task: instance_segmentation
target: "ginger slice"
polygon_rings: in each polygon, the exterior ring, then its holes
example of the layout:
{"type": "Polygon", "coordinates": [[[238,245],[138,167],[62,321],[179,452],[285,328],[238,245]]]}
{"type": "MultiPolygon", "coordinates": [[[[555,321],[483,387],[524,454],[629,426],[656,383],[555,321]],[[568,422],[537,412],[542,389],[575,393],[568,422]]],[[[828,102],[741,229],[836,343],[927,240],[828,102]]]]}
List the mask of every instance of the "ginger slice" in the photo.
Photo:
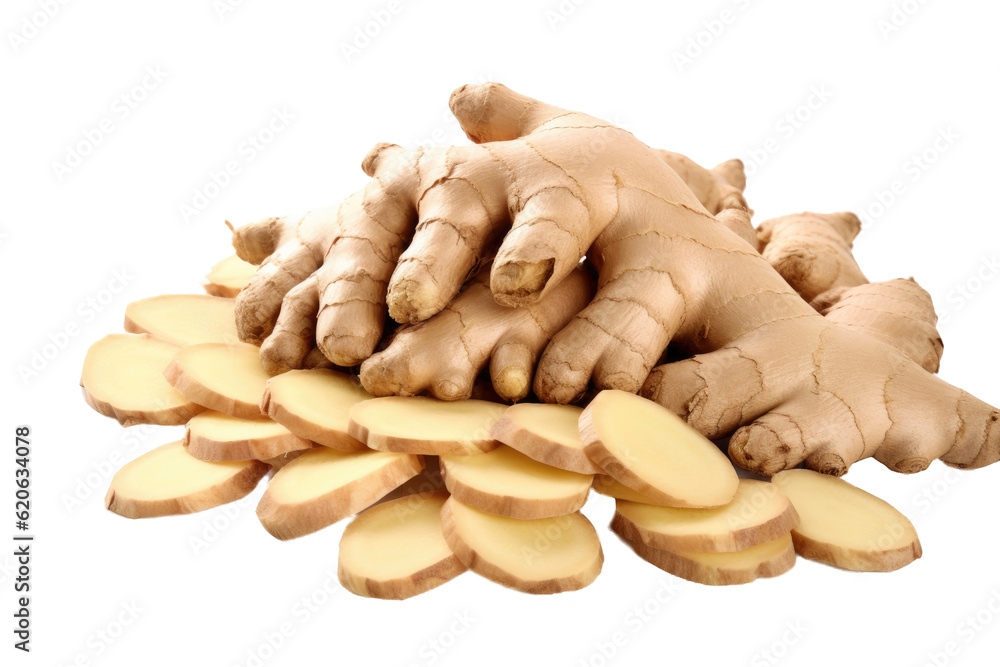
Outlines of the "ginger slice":
{"type": "Polygon", "coordinates": [[[297,435],[322,445],[346,451],[363,451],[368,449],[364,443],[348,434],[349,413],[352,406],[358,402],[372,398],[360,385],[346,374],[327,369],[312,369],[308,370],[293,370],[274,377],[268,381],[261,401],[260,410],[297,435]]]}
{"type": "Polygon", "coordinates": [[[581,589],[593,582],[601,571],[604,557],[597,532],[584,515],[579,512],[553,518],[525,520],[502,517],[478,511],[450,497],[445,503],[441,515],[445,538],[451,549],[465,565],[482,576],[508,587],[532,594],[549,594],[581,589]]]}
{"type": "Polygon", "coordinates": [[[194,457],[187,451],[182,442],[176,441],[159,447],[127,463],[114,475],[104,502],[108,509],[126,518],[141,518],[190,513],[200,511],[238,500],[251,492],[268,470],[267,465],[259,461],[205,462],[194,457]]]}
{"type": "Polygon", "coordinates": [[[322,529],[371,505],[421,471],[423,464],[420,457],[406,454],[383,452],[368,452],[350,453],[324,447],[319,447],[306,451],[275,473],[257,507],[258,518],[269,533],[281,540],[296,538],[322,529]]]}
{"type": "MultiPolygon", "coordinates": [[[[268,475],[270,479],[282,468],[289,463],[297,458],[302,454],[310,450],[304,449],[289,452],[270,458],[261,461],[270,466],[268,475]]],[[[314,444],[312,448],[319,447],[314,444]]]]}
{"type": "Polygon", "coordinates": [[[569,514],[580,509],[587,500],[593,477],[555,468],[538,462],[507,446],[501,446],[489,452],[468,456],[441,456],[441,464],[447,489],[457,500],[480,511],[517,519],[539,519],[569,514]]]}
{"type": "Polygon", "coordinates": [[[566,405],[521,403],[509,407],[491,430],[491,435],[494,439],[519,451],[529,457],[544,464],[572,472],[591,475],[602,471],[587,457],[579,432],[578,422],[583,408],[566,405]]]}
{"type": "Polygon", "coordinates": [[[738,477],[727,457],[710,441],[688,425],[671,411],[645,398],[619,390],[606,390],[599,393],[581,414],[580,431],[587,455],[595,464],[624,485],[662,504],[678,507],[718,507],[733,501],[738,486],[738,477]]]}
{"type": "Polygon", "coordinates": [[[616,513],[612,521],[615,532],[630,542],[640,541],[652,548],[677,552],[732,552],[744,550],[776,539],[787,534],[798,524],[799,518],[787,497],[772,483],[742,478],[733,502],[721,507],[704,509],[660,507],[619,499],[616,504],[616,513]]]}
{"type": "MultiPolygon", "coordinates": [[[[796,554],[791,535],[785,534],[774,540],[741,551],[716,553],[676,552],[653,548],[639,540],[631,541],[622,534],[618,533],[640,557],[655,566],[671,574],[693,582],[708,585],[725,585],[746,584],[758,579],[778,576],[790,570],[795,564],[796,554]]],[[[612,529],[617,531],[613,524],[612,529]]]]}
{"type": "Polygon", "coordinates": [[[206,411],[194,417],[188,422],[183,442],[191,455],[205,461],[234,461],[252,459],[263,460],[275,458],[288,452],[312,448],[312,443],[293,434],[282,425],[267,419],[244,419],[213,411],[206,411]]]}
{"type": "Polygon", "coordinates": [[[883,572],[896,570],[921,557],[922,548],[913,525],[906,517],[888,503],[838,478],[805,469],[795,469],[777,473],[771,480],[790,500],[801,518],[799,525],[792,531],[796,549],[801,556],[849,570],[883,572]]]}
{"type": "Polygon", "coordinates": [[[88,349],[83,365],[81,381],[86,402],[99,413],[116,419],[124,426],[139,424],[181,425],[204,409],[175,390],[163,376],[163,372],[180,349],[178,346],[150,335],[111,334],[97,341],[88,349]]]}
{"type": "Polygon", "coordinates": [[[478,400],[462,400],[448,402],[426,397],[394,397],[374,398],[351,407],[348,433],[372,449],[430,455],[461,455],[476,454],[496,448],[498,444],[490,435],[490,431],[507,407],[501,404],[478,400]]]}
{"type": "Polygon", "coordinates": [[[423,456],[424,462],[424,468],[419,474],[413,477],[378,500],[376,504],[387,502],[408,496],[446,490],[445,483],[443,479],[439,458],[435,456],[423,456]]]}
{"type": "Polygon", "coordinates": [[[355,517],[344,531],[339,545],[338,577],[346,589],[360,596],[385,599],[406,599],[437,587],[466,571],[466,567],[451,550],[444,538],[441,522],[441,509],[448,497],[447,493],[433,492],[404,497],[373,506],[355,517]]]}
{"type": "Polygon", "coordinates": [[[661,506],[667,506],[637,492],[622,484],[609,475],[603,474],[597,474],[593,476],[592,490],[599,494],[617,499],[650,505],[661,506]]]}
{"type": "Polygon", "coordinates": [[[237,255],[232,255],[213,265],[206,277],[206,282],[203,287],[208,294],[218,296],[231,298],[236,297],[257,271],[257,266],[241,259],[237,255]]]}
{"type": "Polygon", "coordinates": [[[154,296],[130,303],[126,308],[124,327],[126,331],[134,333],[148,333],[180,346],[210,343],[236,344],[240,342],[235,325],[235,300],[221,297],[198,294],[179,294],[154,296]]]}
{"type": "Polygon", "coordinates": [[[184,396],[202,406],[236,417],[248,419],[261,418],[260,401],[269,378],[260,363],[259,348],[248,344],[229,345],[216,343],[206,343],[182,348],[166,368],[163,373],[169,383],[184,396]]]}

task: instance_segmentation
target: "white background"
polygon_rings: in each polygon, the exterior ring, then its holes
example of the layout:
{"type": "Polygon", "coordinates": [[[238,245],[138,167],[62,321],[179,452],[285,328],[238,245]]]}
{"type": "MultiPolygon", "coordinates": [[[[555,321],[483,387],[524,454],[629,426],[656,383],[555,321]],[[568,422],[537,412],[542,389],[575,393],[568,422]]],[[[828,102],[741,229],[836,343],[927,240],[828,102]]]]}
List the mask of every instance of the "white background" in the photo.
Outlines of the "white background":
{"type": "MultiPolygon", "coordinates": [[[[465,142],[446,109],[452,88],[493,78],[534,97],[621,123],[648,143],[687,154],[706,165],[739,156],[754,167],[747,195],[758,219],[809,209],[866,213],[856,255],[873,281],[912,275],[933,294],[946,321],[943,377],[994,404],[1000,403],[996,325],[1000,291],[993,266],[1000,243],[996,207],[998,3],[930,2],[879,0],[734,2],[514,1],[487,3],[417,0],[340,3],[246,1],[227,11],[221,2],[68,2],[46,19],[37,1],[4,2],[0,54],[3,134],[0,212],[4,358],[4,431],[30,423],[34,439],[34,650],[29,656],[11,649],[12,549],[0,548],[4,665],[253,665],[252,653],[266,657],[260,664],[495,665],[783,664],[992,665],[1000,648],[999,467],[962,474],[938,464],[916,477],[899,476],[868,460],[854,467],[847,479],[886,498],[911,517],[922,536],[925,558],[898,573],[852,574],[804,561],[782,578],[742,587],[708,588],[674,579],[639,560],[605,529],[614,504],[598,496],[584,510],[605,535],[603,576],[582,592],[545,597],[522,595],[468,573],[443,588],[402,603],[361,599],[344,592],[332,577],[341,525],[285,544],[263,532],[252,511],[261,489],[238,507],[182,517],[129,522],[104,510],[102,500],[110,475],[120,462],[177,437],[179,429],[121,427],[85,406],[76,383],[87,345],[120,328],[127,302],[158,293],[199,291],[201,275],[230,250],[224,219],[240,222],[334,203],[364,183],[359,161],[378,140],[411,146],[465,142]],[[251,158],[246,141],[267,126],[277,110],[295,117],[251,158]],[[344,54],[374,13],[386,23],[353,54],[344,54]],[[233,159],[241,170],[223,188],[211,188],[212,176],[233,159]],[[623,642],[608,659],[600,652],[617,632],[623,642]],[[62,169],[72,151],[86,152],[78,166],[62,169]],[[192,216],[196,193],[211,195],[192,216]],[[102,123],[110,132],[86,146],[102,123]],[[894,202],[884,193],[899,180],[894,202]]],[[[0,458],[0,540],[13,533],[13,447],[0,458]]]]}

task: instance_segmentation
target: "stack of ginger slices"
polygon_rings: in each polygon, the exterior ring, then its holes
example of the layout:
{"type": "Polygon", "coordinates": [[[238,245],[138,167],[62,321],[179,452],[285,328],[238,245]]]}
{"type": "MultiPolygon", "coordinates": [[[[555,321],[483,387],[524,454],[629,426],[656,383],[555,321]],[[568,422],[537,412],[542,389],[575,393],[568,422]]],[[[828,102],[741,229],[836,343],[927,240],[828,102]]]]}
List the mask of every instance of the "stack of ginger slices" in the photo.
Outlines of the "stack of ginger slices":
{"type": "Polygon", "coordinates": [[[164,295],[133,302],[126,310],[125,333],[107,335],[86,353],[81,384],[92,408],[127,425],[139,424],[186,425],[184,440],[162,445],[123,466],[111,481],[106,507],[124,517],[139,518],[196,512],[238,500],[270,476],[256,512],[266,531],[281,540],[303,537],[354,515],[339,544],[339,577],[346,588],[359,595],[399,600],[430,590],[470,569],[502,585],[533,594],[557,593],[587,587],[602,571],[603,553],[598,532],[581,510],[592,490],[616,500],[611,529],[644,560],[678,577],[708,585],[740,584],[788,572],[799,555],[850,570],[887,571],[904,567],[922,554],[913,525],[890,505],[842,480],[801,469],[779,473],[770,481],[740,478],[722,451],[665,408],[633,394],[601,391],[586,408],[528,403],[510,406],[481,400],[446,402],[424,397],[371,397],[351,375],[330,369],[293,370],[270,378],[261,366],[257,348],[237,340],[233,297],[252,274],[253,267],[230,257],[212,269],[205,295],[164,295]]]}

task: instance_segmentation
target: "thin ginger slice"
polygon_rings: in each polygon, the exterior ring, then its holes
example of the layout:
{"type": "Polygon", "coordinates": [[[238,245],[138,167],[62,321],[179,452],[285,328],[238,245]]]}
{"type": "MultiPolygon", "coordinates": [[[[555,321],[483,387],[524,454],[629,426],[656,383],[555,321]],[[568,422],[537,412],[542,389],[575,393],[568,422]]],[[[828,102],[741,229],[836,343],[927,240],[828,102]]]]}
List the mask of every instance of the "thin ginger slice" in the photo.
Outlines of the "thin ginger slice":
{"type": "Polygon", "coordinates": [[[346,589],[360,596],[385,599],[405,599],[433,589],[463,573],[467,568],[451,550],[444,538],[441,522],[441,509],[448,496],[445,492],[433,492],[403,497],[376,505],[357,515],[345,529],[339,545],[338,577],[346,589]]]}
{"type": "Polygon", "coordinates": [[[129,462],[114,475],[105,499],[106,508],[129,519],[190,513],[200,511],[238,500],[251,492],[268,470],[267,465],[259,461],[206,462],[193,457],[179,440],[159,447],[129,462]]]}
{"type": "Polygon", "coordinates": [[[838,478],[804,469],[795,469],[777,473],[771,480],[790,500],[801,518],[799,525],[792,531],[796,549],[801,556],[849,570],[886,572],[898,569],[921,557],[922,547],[912,523],[890,504],[838,478]]]}
{"type": "Polygon", "coordinates": [[[269,377],[261,365],[258,347],[243,343],[232,345],[213,343],[206,343],[182,348],[163,372],[168,382],[181,394],[202,406],[236,417],[248,419],[261,418],[260,403],[269,377]]]}
{"type": "Polygon", "coordinates": [[[703,509],[660,507],[619,499],[616,504],[616,513],[612,521],[616,532],[630,542],[640,541],[652,548],[677,552],[732,552],[744,550],[776,539],[787,534],[798,524],[799,518],[787,497],[772,483],[741,478],[735,499],[723,507],[703,509]]]}
{"type": "Polygon", "coordinates": [[[241,259],[237,255],[232,255],[213,265],[206,276],[205,291],[211,295],[232,298],[237,296],[255,274],[258,267],[241,259]]]}
{"type": "Polygon", "coordinates": [[[318,447],[306,451],[275,473],[257,507],[257,515],[266,530],[279,539],[286,540],[316,532],[371,505],[421,471],[423,463],[419,456],[386,452],[366,452],[350,453],[324,447],[318,447]]]}
{"type": "Polygon", "coordinates": [[[479,400],[461,400],[448,402],[426,397],[402,397],[395,396],[374,399],[358,403],[351,408],[348,433],[372,449],[430,455],[462,455],[475,454],[494,449],[499,445],[490,435],[490,431],[506,409],[506,405],[479,400]]]}
{"type": "Polygon", "coordinates": [[[343,373],[328,369],[291,370],[270,379],[261,398],[260,411],[301,437],[325,446],[346,451],[363,451],[367,449],[364,443],[348,434],[349,413],[352,406],[359,402],[372,398],[358,383],[343,373]]]}
{"type": "Polygon", "coordinates": [[[465,565],[482,576],[508,587],[532,594],[549,594],[581,589],[593,582],[602,570],[603,553],[597,532],[584,515],[578,512],[554,518],[524,520],[498,516],[478,511],[450,497],[445,503],[441,515],[446,542],[465,565]]]}
{"type": "Polygon", "coordinates": [[[647,496],[645,496],[619,482],[614,478],[605,474],[596,474],[593,478],[592,488],[594,492],[605,496],[628,501],[650,505],[662,506],[666,506],[647,496]]]}
{"type": "Polygon", "coordinates": [[[520,403],[507,408],[500,420],[492,427],[491,436],[498,441],[537,461],[553,467],[573,472],[590,475],[602,472],[587,456],[580,436],[578,422],[583,408],[568,405],[520,403]]]}
{"type": "Polygon", "coordinates": [[[538,462],[507,446],[501,446],[489,452],[467,456],[441,456],[441,463],[447,489],[456,499],[464,504],[484,512],[517,519],[538,519],[570,514],[583,507],[590,490],[593,477],[555,468],[538,462]]]}
{"type": "Polygon", "coordinates": [[[84,361],[81,379],[85,399],[90,406],[103,415],[115,418],[124,426],[140,424],[178,425],[185,423],[204,408],[180,394],[164,379],[163,372],[180,349],[178,346],[150,335],[111,334],[95,342],[88,350],[84,361]]]}
{"type": "Polygon", "coordinates": [[[268,419],[244,419],[214,411],[206,411],[194,417],[188,422],[183,442],[188,448],[190,454],[204,461],[228,461],[254,459],[261,460],[271,459],[292,451],[309,449],[313,446],[311,442],[295,435],[282,425],[268,419]]]}
{"type": "Polygon", "coordinates": [[[154,296],[130,303],[126,308],[124,327],[126,331],[134,333],[149,333],[180,346],[210,343],[236,344],[240,342],[235,326],[235,299],[198,294],[179,294],[154,296]]]}
{"type": "Polygon", "coordinates": [[[678,507],[717,507],[731,502],[738,487],[738,477],[727,457],[712,443],[669,410],[645,398],[621,390],[606,390],[599,393],[586,408],[580,417],[580,432],[589,458],[599,467],[622,484],[661,504],[678,507]]]}

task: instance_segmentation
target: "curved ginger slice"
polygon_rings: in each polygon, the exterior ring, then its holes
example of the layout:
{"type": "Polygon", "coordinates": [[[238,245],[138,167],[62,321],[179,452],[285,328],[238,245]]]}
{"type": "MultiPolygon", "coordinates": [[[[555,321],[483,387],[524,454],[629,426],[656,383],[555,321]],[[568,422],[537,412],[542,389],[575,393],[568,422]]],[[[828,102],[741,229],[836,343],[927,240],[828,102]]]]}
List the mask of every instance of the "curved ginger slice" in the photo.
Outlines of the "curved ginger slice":
{"type": "Polygon", "coordinates": [[[491,430],[491,436],[498,441],[541,463],[572,472],[591,475],[602,471],[587,457],[579,432],[578,422],[583,408],[568,405],[520,403],[509,407],[491,430]]]}
{"type": "Polygon", "coordinates": [[[197,294],[179,294],[154,296],[130,303],[126,309],[124,327],[126,331],[134,333],[148,333],[180,346],[210,343],[236,344],[240,342],[236,331],[235,320],[235,300],[213,296],[197,294]]]}
{"type": "Polygon", "coordinates": [[[538,462],[507,446],[502,446],[490,452],[469,456],[441,456],[441,463],[447,489],[460,502],[483,512],[519,519],[539,519],[569,514],[580,509],[587,500],[593,477],[554,468],[538,462]]]}
{"type": "Polygon", "coordinates": [[[266,530],[279,539],[291,539],[318,531],[371,505],[421,471],[423,464],[419,456],[384,452],[370,452],[350,453],[318,446],[305,452],[275,473],[257,507],[257,515],[266,530]]]}
{"type": "Polygon", "coordinates": [[[232,255],[213,265],[206,277],[206,283],[203,287],[208,294],[222,297],[235,298],[255,274],[258,267],[241,259],[237,255],[232,255]]]}
{"type": "Polygon", "coordinates": [[[580,431],[587,455],[598,466],[622,484],[659,503],[677,507],[717,507],[729,503],[735,496],[739,480],[734,468],[726,456],[710,441],[669,410],[645,398],[621,390],[606,390],[599,393],[586,408],[580,418],[580,431]]]}
{"type": "Polygon", "coordinates": [[[513,519],[480,512],[461,503],[452,497],[445,502],[441,515],[445,538],[452,550],[466,566],[481,575],[503,585],[531,594],[549,594],[581,589],[593,582],[602,570],[603,553],[596,530],[583,514],[578,512],[554,518],[527,520],[513,519]]]}
{"type": "Polygon", "coordinates": [[[106,507],[117,514],[130,518],[153,517],[196,512],[238,500],[251,492],[268,470],[267,465],[259,461],[205,462],[191,456],[181,442],[177,441],[157,448],[126,464],[114,476],[105,499],[106,507]]]}
{"type": "Polygon", "coordinates": [[[301,437],[325,446],[346,451],[363,451],[368,449],[364,443],[348,434],[349,413],[352,406],[358,402],[372,398],[359,384],[343,373],[327,369],[292,370],[272,378],[267,382],[259,410],[301,437]]]}
{"type": "Polygon", "coordinates": [[[163,376],[164,370],[181,348],[150,335],[111,334],[95,342],[88,350],[84,361],[81,382],[86,402],[101,414],[117,419],[124,426],[139,424],[181,425],[204,409],[177,392],[163,376]]]}
{"type": "Polygon", "coordinates": [[[338,577],[346,589],[360,596],[387,599],[405,599],[430,590],[456,577],[467,569],[450,548],[445,540],[441,524],[441,508],[448,497],[446,493],[438,492],[408,496],[376,505],[359,514],[345,529],[339,545],[338,577]]]}
{"type": "Polygon", "coordinates": [[[248,344],[229,345],[214,343],[206,343],[182,348],[163,372],[168,382],[181,394],[200,405],[236,417],[248,419],[261,418],[260,402],[268,377],[260,363],[259,348],[248,344]]]}
{"type": "Polygon", "coordinates": [[[496,448],[498,444],[490,435],[490,431],[506,409],[505,405],[479,400],[443,401],[425,397],[405,397],[391,396],[364,401],[353,406],[350,412],[349,434],[373,449],[431,455],[461,455],[476,454],[496,448]]]}
{"type": "Polygon", "coordinates": [[[733,502],[721,507],[705,509],[659,507],[619,499],[616,504],[616,513],[612,521],[615,532],[630,542],[640,541],[652,548],[677,552],[733,552],[747,549],[786,535],[799,523],[798,515],[786,496],[774,484],[742,478],[733,502]]]}
{"type": "Polygon", "coordinates": [[[850,570],[883,572],[899,569],[922,556],[922,549],[916,532],[910,521],[891,505],[839,478],[804,469],[794,469],[777,473],[771,481],[790,499],[802,520],[792,533],[796,549],[803,557],[850,570]]]}
{"type": "Polygon", "coordinates": [[[312,443],[295,435],[278,423],[267,419],[244,419],[213,411],[206,411],[194,417],[188,422],[183,442],[187,447],[190,454],[204,461],[228,461],[254,459],[261,460],[273,459],[289,452],[312,448],[312,443]]]}

